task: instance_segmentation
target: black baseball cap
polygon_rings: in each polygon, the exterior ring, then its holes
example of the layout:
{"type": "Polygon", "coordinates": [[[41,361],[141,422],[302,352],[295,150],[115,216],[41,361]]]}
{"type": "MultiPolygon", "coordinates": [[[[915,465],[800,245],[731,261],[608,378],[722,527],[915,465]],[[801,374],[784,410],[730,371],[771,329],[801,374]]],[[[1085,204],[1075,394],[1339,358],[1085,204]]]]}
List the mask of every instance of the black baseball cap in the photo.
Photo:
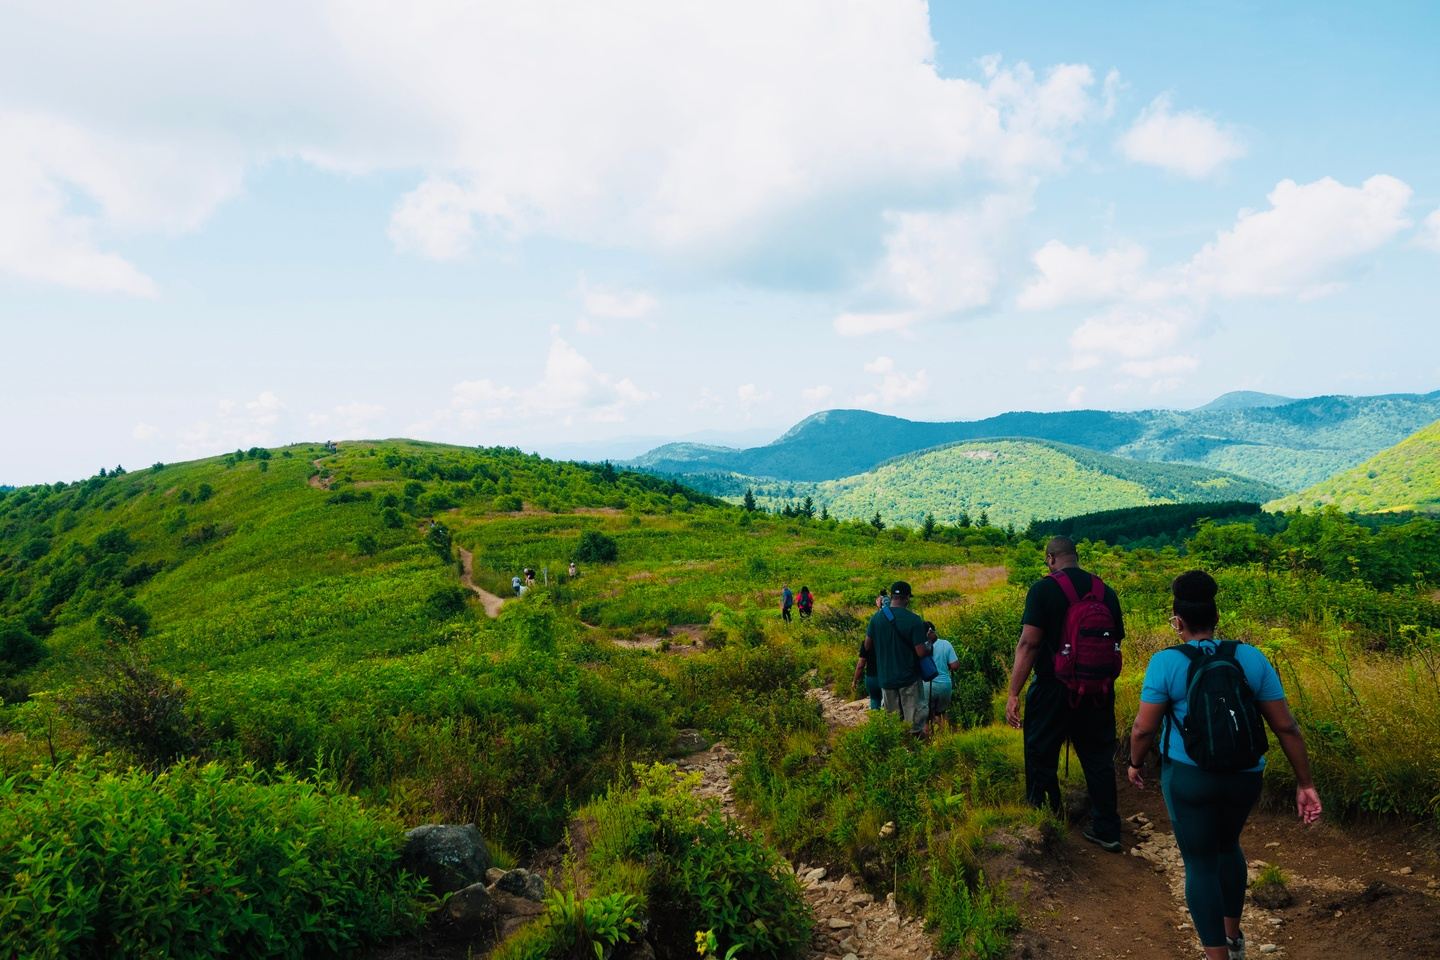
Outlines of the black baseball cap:
{"type": "Polygon", "coordinates": [[[912,594],[911,586],[907,582],[901,581],[897,581],[890,587],[890,593],[892,597],[902,597],[909,598],[912,594]]]}

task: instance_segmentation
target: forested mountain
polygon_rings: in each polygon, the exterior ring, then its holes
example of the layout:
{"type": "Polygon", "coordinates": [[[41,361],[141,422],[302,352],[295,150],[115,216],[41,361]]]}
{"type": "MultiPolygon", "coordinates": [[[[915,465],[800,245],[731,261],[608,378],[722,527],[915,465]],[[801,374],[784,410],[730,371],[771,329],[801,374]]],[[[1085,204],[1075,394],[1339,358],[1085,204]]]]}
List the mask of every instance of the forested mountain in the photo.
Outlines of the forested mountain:
{"type": "Polygon", "coordinates": [[[1353,468],[1328,478],[1313,486],[1266,506],[1271,509],[1309,508],[1332,505],[1348,512],[1371,513],[1399,511],[1440,512],[1440,421],[1428,425],[1400,442],[1353,468]]]}
{"type": "Polygon", "coordinates": [[[929,513],[941,524],[978,521],[983,513],[991,524],[1024,526],[1038,518],[1071,516],[1090,512],[1163,503],[1238,501],[1262,502],[1272,497],[1277,488],[1254,480],[1195,466],[1134,461],[1054,442],[1010,439],[994,441],[968,441],[901,456],[856,476],[815,483],[782,481],[768,482],[735,476],[700,475],[688,478],[698,489],[735,499],[750,487],[761,505],[780,506],[809,496],[836,518],[870,518],[878,511],[885,521],[918,526],[929,513]]]}
{"type": "Polygon", "coordinates": [[[1054,441],[1139,460],[1197,465],[1247,476],[1286,490],[1299,490],[1362,461],[1440,417],[1440,391],[1420,395],[1406,394],[1366,397],[1328,396],[1292,401],[1264,395],[1227,395],[1197,410],[1016,412],[976,421],[920,422],[858,410],[832,410],[810,416],[769,445],[742,450],[686,444],[661,446],[630,462],[633,466],[668,474],[730,473],[783,480],[823,481],[860,474],[895,456],[958,441],[1015,437],[1054,441]]]}

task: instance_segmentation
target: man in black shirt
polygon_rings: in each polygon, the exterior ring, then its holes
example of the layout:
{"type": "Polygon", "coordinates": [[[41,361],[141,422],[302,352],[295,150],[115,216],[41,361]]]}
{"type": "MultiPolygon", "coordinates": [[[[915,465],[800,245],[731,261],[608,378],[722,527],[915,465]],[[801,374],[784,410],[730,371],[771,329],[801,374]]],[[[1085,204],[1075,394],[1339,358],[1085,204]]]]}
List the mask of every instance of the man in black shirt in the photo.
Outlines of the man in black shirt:
{"type": "MultiPolygon", "coordinates": [[[[1046,805],[1063,817],[1058,775],[1059,752],[1068,738],[1083,769],[1091,804],[1091,822],[1083,835],[1113,853],[1121,850],[1114,764],[1116,739],[1113,691],[1105,695],[1090,694],[1072,703],[1071,691],[1055,678],[1053,659],[1062,639],[1069,602],[1053,575],[1062,570],[1082,598],[1092,587],[1091,575],[1080,568],[1074,541],[1058,536],[1047,543],[1045,561],[1052,574],[1036,582],[1028,591],[1009,689],[1006,716],[1011,726],[1023,730],[1027,801],[1036,807],[1046,805]],[[1023,725],[1019,705],[1020,690],[1033,669],[1034,677],[1027,692],[1023,725]]],[[[1105,586],[1104,603],[1109,608],[1119,636],[1123,639],[1123,620],[1115,591],[1105,586]]]]}

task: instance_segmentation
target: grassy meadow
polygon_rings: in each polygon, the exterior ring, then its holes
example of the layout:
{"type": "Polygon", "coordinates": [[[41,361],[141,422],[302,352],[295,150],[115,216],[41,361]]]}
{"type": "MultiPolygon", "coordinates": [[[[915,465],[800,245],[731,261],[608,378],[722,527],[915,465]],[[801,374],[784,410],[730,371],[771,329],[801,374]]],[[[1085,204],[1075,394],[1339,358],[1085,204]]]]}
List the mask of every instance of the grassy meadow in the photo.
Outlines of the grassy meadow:
{"type": "MultiPolygon", "coordinates": [[[[404,825],[475,821],[506,863],[560,843],[579,816],[599,839],[576,853],[586,883],[551,899],[546,920],[501,950],[533,958],[589,952],[577,935],[610,946],[638,935],[640,917],[685,915],[688,928],[656,927],[662,953],[679,957],[709,930],[717,954],[743,942],[742,955],[787,956],[805,942],[809,918],[778,857],[839,864],[928,918],[943,949],[978,957],[1003,957],[1016,913],[984,877],[982,850],[996,829],[1057,830],[1046,816],[1021,808],[1020,736],[994,721],[1027,584],[1043,571],[1038,543],[991,528],[890,529],[745,511],[654,477],[544,460],[512,450],[366,441],[265,450],[9,492],[0,498],[0,781],[0,953],[80,957],[143,941],[176,956],[340,954],[413,931],[433,902],[394,862],[404,825]],[[877,590],[899,577],[915,585],[916,605],[961,652],[954,728],[915,744],[886,716],[846,731],[828,731],[807,689],[822,685],[849,699],[855,651],[877,590]],[[755,831],[741,835],[655,762],[671,754],[676,730],[695,727],[740,753],[735,792],[755,831]],[[472,552],[475,583],[504,597],[523,566],[540,570],[540,586],[490,620],[461,582],[456,550],[472,552]],[[816,593],[815,617],[784,625],[778,612],[781,585],[816,593]],[[614,544],[617,558],[565,572],[587,533],[614,544]],[[170,930],[163,919],[215,888],[230,898],[170,930]],[[189,844],[205,853],[182,860],[133,854],[189,844]],[[302,892],[322,886],[352,893],[308,902],[302,892]],[[612,643],[643,636],[663,641],[644,650],[612,643]]],[[[1084,544],[1081,559],[1120,591],[1129,633],[1117,712],[1126,726],[1147,654],[1168,644],[1168,579],[1199,564],[1221,580],[1222,633],[1260,645],[1277,663],[1307,737],[1328,810],[1440,821],[1440,622],[1432,520],[1374,529],[1332,514],[1298,519],[1276,533],[1249,523],[1199,527],[1188,553],[1084,544]]],[[[1284,797],[1290,772],[1277,750],[1266,783],[1271,798],[1284,797]]]]}

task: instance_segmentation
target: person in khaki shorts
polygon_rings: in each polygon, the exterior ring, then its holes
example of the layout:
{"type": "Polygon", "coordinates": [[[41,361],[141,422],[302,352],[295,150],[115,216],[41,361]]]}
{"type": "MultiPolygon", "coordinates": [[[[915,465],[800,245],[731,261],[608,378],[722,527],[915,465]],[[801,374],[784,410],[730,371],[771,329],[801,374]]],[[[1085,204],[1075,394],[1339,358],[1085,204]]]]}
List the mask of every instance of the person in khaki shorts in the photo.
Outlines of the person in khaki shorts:
{"type": "Polygon", "coordinates": [[[897,580],[890,589],[890,603],[876,612],[868,623],[864,648],[867,658],[873,656],[876,664],[882,695],[882,709],[899,713],[914,733],[922,733],[925,721],[918,659],[926,654],[926,628],[923,620],[908,609],[912,593],[910,584],[897,580]]]}

